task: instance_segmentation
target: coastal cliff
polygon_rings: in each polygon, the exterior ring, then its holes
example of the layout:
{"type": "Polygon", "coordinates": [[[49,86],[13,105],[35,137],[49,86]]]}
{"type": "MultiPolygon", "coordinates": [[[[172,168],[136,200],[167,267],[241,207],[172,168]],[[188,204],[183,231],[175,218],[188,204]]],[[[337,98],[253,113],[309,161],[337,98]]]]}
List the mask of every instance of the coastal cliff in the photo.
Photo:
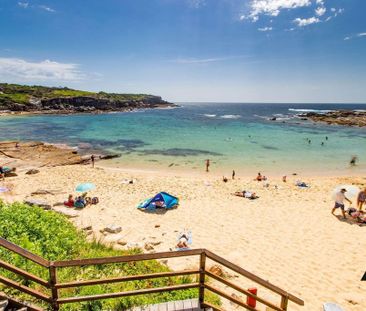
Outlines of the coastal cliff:
{"type": "Polygon", "coordinates": [[[137,109],[175,107],[176,105],[163,100],[160,96],[149,95],[145,94],[123,94],[99,92],[97,93],[64,88],[37,86],[28,86],[4,83],[0,83],[0,112],[7,113],[69,113],[92,112],[96,113],[101,112],[124,111],[129,111],[137,109]]]}
{"type": "Polygon", "coordinates": [[[311,120],[315,122],[324,122],[328,124],[333,124],[337,125],[350,126],[366,127],[366,111],[342,110],[337,111],[330,111],[326,113],[320,113],[310,112],[298,115],[299,117],[311,120]]]}

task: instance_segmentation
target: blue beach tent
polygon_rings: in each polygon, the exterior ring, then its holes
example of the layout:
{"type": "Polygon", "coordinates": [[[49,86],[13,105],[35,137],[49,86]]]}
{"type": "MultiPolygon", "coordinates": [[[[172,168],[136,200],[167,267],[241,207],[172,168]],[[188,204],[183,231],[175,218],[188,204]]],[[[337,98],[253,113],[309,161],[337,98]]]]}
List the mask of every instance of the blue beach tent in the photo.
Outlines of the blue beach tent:
{"type": "Polygon", "coordinates": [[[149,210],[153,210],[157,208],[158,207],[167,209],[171,209],[175,207],[179,204],[179,199],[165,192],[161,192],[157,194],[152,198],[148,199],[138,205],[138,208],[143,209],[149,210]],[[155,202],[160,202],[160,205],[162,202],[162,207],[155,202]]]}

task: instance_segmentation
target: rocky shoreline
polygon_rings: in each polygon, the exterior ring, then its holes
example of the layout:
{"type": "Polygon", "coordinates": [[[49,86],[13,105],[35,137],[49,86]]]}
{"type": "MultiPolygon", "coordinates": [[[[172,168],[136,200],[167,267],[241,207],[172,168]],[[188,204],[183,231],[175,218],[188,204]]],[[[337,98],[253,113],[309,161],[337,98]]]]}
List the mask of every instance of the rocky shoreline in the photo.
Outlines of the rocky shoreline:
{"type": "Polygon", "coordinates": [[[366,111],[342,110],[332,111],[325,113],[320,113],[310,112],[297,115],[304,120],[308,119],[315,122],[321,122],[329,124],[340,125],[345,126],[349,126],[366,127],[366,111]]]}
{"type": "MultiPolygon", "coordinates": [[[[80,154],[76,148],[61,144],[51,144],[35,141],[24,142],[18,141],[0,141],[0,165],[18,169],[26,171],[38,170],[39,168],[82,164],[87,164],[91,163],[91,159],[90,154],[80,154]]],[[[118,154],[95,154],[95,161],[112,159],[121,156],[118,154]]]]}
{"type": "Polygon", "coordinates": [[[143,94],[123,94],[99,92],[97,93],[70,89],[38,86],[30,86],[7,84],[0,84],[0,115],[25,114],[59,114],[92,113],[125,112],[144,109],[166,108],[179,107],[176,105],[164,100],[159,96],[143,94]]]}
{"type": "Polygon", "coordinates": [[[10,103],[5,107],[1,107],[0,111],[0,115],[22,115],[45,114],[65,114],[88,113],[96,114],[114,112],[128,112],[145,109],[155,109],[174,108],[179,106],[162,100],[160,96],[153,99],[138,101],[127,101],[123,102],[117,101],[103,100],[86,97],[74,97],[72,98],[55,98],[51,100],[41,100],[36,103],[24,105],[16,103],[10,103]]]}

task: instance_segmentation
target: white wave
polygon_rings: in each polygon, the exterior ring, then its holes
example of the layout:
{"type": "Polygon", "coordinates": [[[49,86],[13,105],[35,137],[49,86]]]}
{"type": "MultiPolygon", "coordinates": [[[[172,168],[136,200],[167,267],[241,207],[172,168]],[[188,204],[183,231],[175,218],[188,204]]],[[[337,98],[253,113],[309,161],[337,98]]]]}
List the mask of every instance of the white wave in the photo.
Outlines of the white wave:
{"type": "Polygon", "coordinates": [[[216,117],[216,114],[203,114],[203,116],[207,117],[212,118],[216,117]]]}
{"type": "Polygon", "coordinates": [[[225,119],[237,119],[241,118],[241,115],[223,115],[221,116],[220,117],[220,118],[225,119]]]}
{"type": "Polygon", "coordinates": [[[264,119],[268,119],[270,117],[266,116],[262,116],[255,114],[254,115],[254,116],[260,118],[264,119]]]}
{"type": "Polygon", "coordinates": [[[287,110],[295,112],[309,112],[322,113],[326,113],[331,112],[336,110],[325,110],[309,109],[300,109],[290,108],[287,110]]]}

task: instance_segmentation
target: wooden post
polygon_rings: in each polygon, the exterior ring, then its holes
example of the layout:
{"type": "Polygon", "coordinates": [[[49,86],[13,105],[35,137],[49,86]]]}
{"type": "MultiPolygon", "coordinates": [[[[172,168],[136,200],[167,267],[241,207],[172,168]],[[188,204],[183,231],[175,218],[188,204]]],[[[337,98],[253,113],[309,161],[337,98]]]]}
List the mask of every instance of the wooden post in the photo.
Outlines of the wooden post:
{"type": "Polygon", "coordinates": [[[50,264],[49,270],[50,278],[50,282],[52,297],[52,309],[53,311],[57,311],[59,310],[58,297],[58,290],[55,286],[57,283],[57,279],[56,268],[53,263],[52,261],[50,264]]]}
{"type": "Polygon", "coordinates": [[[204,298],[205,280],[205,273],[206,255],[204,251],[203,251],[200,256],[200,263],[199,286],[199,298],[200,308],[203,309],[204,307],[204,298]]]}
{"type": "Polygon", "coordinates": [[[281,306],[282,310],[286,311],[288,306],[288,300],[289,300],[288,296],[286,296],[282,295],[281,298],[281,306]]]}

